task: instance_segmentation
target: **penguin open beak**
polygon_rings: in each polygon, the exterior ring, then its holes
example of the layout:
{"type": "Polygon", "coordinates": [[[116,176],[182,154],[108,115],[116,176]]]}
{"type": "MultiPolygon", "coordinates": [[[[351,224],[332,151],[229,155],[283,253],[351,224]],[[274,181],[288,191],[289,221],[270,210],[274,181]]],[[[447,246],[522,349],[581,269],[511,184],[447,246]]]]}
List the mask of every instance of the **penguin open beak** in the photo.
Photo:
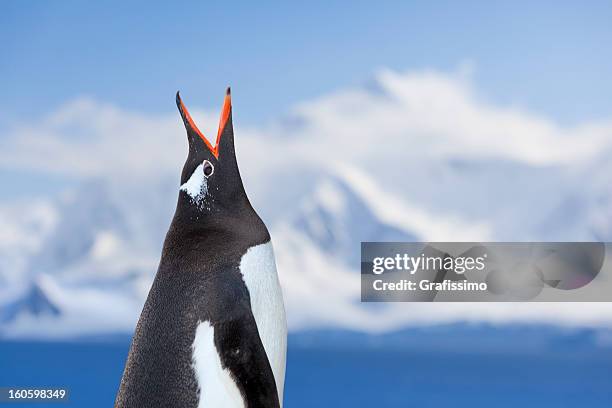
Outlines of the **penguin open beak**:
{"type": "Polygon", "coordinates": [[[217,160],[219,157],[219,148],[221,136],[230,116],[231,108],[231,90],[228,86],[226,93],[220,119],[215,145],[213,146],[205,136],[198,128],[187,109],[183,103],[179,91],[177,91],[176,100],[177,105],[183,119],[184,123],[188,130],[192,130],[194,132],[202,139],[209,150],[217,160]]]}

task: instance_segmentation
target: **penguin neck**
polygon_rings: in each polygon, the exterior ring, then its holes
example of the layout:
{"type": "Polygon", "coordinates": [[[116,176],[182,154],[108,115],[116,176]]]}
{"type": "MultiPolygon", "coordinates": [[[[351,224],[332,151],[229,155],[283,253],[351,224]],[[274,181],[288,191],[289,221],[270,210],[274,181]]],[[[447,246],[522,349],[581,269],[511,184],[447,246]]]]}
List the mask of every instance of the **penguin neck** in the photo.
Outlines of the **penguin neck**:
{"type": "Polygon", "coordinates": [[[250,243],[254,245],[269,241],[270,237],[265,225],[251,205],[246,194],[236,191],[230,194],[211,199],[209,205],[195,205],[185,193],[180,193],[176,210],[169,233],[174,238],[185,237],[205,239],[213,234],[222,234],[227,237],[233,237],[250,243]]]}

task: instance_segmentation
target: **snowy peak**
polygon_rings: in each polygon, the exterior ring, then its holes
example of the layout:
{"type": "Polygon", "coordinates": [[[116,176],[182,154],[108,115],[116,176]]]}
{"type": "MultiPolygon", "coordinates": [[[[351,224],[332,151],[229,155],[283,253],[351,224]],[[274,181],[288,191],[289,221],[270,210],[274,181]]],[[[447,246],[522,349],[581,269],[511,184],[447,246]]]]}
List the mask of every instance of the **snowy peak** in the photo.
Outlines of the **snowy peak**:
{"type": "Polygon", "coordinates": [[[1,323],[8,323],[14,321],[25,314],[34,317],[52,316],[50,317],[60,316],[61,312],[59,308],[51,301],[39,283],[34,282],[29,288],[23,296],[13,302],[3,306],[0,316],[1,323]]]}
{"type": "Polygon", "coordinates": [[[359,264],[359,242],[376,240],[381,241],[417,241],[416,235],[408,231],[393,226],[381,220],[348,182],[339,177],[329,176],[317,184],[311,194],[306,197],[292,218],[290,225],[309,238],[317,248],[330,255],[336,256],[350,265],[355,266],[359,264]]]}

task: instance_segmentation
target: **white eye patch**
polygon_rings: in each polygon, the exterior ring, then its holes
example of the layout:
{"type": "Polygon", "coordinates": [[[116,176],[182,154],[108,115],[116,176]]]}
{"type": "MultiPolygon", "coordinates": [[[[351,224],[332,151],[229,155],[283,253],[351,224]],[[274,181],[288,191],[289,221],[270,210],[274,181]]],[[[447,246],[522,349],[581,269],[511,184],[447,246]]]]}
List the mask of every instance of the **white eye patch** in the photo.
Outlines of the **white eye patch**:
{"type": "Polygon", "coordinates": [[[196,168],[190,177],[188,181],[181,185],[180,190],[184,191],[191,197],[192,201],[196,204],[200,204],[200,203],[206,195],[208,191],[208,187],[207,178],[204,173],[204,167],[205,163],[202,163],[196,168]]]}

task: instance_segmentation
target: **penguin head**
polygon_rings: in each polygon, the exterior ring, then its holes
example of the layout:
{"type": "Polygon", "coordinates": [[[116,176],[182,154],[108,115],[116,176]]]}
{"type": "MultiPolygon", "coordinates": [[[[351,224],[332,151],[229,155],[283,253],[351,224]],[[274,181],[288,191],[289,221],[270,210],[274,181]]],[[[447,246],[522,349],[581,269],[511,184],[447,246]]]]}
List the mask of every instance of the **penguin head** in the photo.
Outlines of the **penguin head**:
{"type": "Polygon", "coordinates": [[[234,147],[234,135],[232,121],[231,88],[227,88],[221,115],[219,126],[214,146],[209,140],[198,128],[182,101],[178,91],[176,95],[176,102],[187,132],[189,147],[189,153],[182,172],[180,190],[179,205],[189,212],[197,214],[206,213],[215,213],[231,211],[245,205],[250,207],[239,172],[234,147]]]}

